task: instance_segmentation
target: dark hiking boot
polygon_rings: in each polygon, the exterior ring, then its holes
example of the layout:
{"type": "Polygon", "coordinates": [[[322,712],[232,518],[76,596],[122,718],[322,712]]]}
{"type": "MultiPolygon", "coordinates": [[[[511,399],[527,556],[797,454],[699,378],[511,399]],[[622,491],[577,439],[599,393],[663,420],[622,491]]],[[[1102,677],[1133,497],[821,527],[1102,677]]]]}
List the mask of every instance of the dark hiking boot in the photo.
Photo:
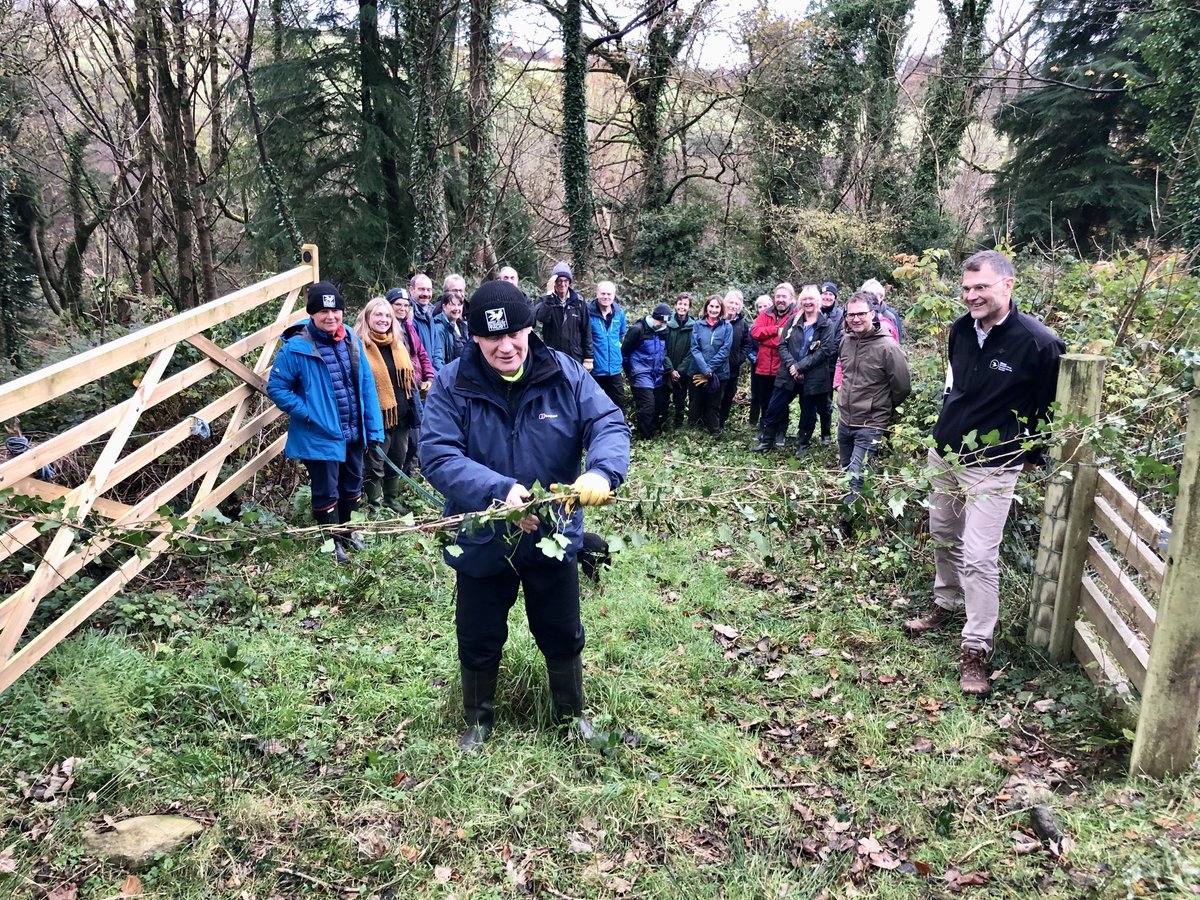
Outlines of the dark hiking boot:
{"type": "Polygon", "coordinates": [[[942,627],[949,623],[953,617],[953,612],[935,603],[930,608],[925,614],[917,618],[907,620],[903,624],[903,630],[909,635],[914,637],[942,627]]]}
{"type": "Polygon", "coordinates": [[[478,752],[491,733],[494,719],[493,710],[498,672],[498,667],[483,671],[474,671],[460,666],[463,699],[464,717],[468,727],[460,736],[458,743],[459,749],[466,753],[478,752]]]}
{"type": "Polygon", "coordinates": [[[987,696],[990,692],[990,674],[986,652],[978,649],[965,648],[961,652],[959,669],[960,673],[960,688],[964,694],[976,696],[987,696]]]}
{"type": "Polygon", "coordinates": [[[800,444],[794,452],[794,458],[802,460],[808,457],[810,453],[810,446],[807,444],[800,444]]]}
{"type": "Polygon", "coordinates": [[[546,660],[547,672],[553,706],[556,719],[561,725],[570,726],[573,732],[587,742],[596,736],[592,725],[584,715],[585,706],[582,675],[582,658],[577,655],[568,659],[546,660]]]}
{"type": "Polygon", "coordinates": [[[760,431],[755,444],[752,448],[752,452],[760,453],[765,452],[773,448],[774,444],[772,437],[760,431]]]}
{"type": "Polygon", "coordinates": [[[774,440],[774,448],[778,450],[786,449],[787,443],[787,435],[785,430],[776,434],[774,440]]]}

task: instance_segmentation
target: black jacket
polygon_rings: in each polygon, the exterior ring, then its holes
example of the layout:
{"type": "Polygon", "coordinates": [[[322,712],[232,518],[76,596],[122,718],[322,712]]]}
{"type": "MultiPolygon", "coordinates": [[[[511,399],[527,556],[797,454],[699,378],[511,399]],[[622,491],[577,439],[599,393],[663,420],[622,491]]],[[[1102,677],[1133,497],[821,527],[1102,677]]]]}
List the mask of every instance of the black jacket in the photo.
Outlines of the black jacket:
{"type": "Polygon", "coordinates": [[[968,312],[951,325],[948,348],[951,383],[933,431],[937,452],[959,452],[967,465],[1012,466],[1041,461],[1040,441],[1027,451],[1020,445],[1035,438],[1038,420],[1045,420],[1056,393],[1059,359],[1065,348],[1064,342],[1037,319],[1018,311],[1014,302],[1006,319],[989,331],[982,348],[978,344],[973,321],[968,312]],[[965,438],[974,431],[976,448],[968,447],[965,438]],[[988,437],[995,431],[998,441],[988,437]]]}
{"type": "Polygon", "coordinates": [[[829,363],[831,357],[836,360],[838,343],[838,338],[831,321],[823,312],[819,313],[814,326],[812,340],[805,354],[801,356],[804,334],[803,311],[798,309],[783,327],[779,342],[780,365],[776,380],[776,386],[792,387],[795,382],[790,372],[790,366],[796,366],[803,378],[803,393],[809,396],[832,391],[832,374],[829,363]]]}
{"type": "Polygon", "coordinates": [[[735,377],[741,367],[746,361],[755,346],[750,334],[750,322],[742,311],[730,322],[733,330],[732,344],[729,357],[730,377],[735,377]]]}
{"type": "Polygon", "coordinates": [[[565,302],[560,302],[556,295],[547,294],[535,305],[533,315],[541,338],[547,346],[564,353],[579,362],[593,359],[593,343],[589,312],[585,303],[577,292],[570,290],[565,302]]]}

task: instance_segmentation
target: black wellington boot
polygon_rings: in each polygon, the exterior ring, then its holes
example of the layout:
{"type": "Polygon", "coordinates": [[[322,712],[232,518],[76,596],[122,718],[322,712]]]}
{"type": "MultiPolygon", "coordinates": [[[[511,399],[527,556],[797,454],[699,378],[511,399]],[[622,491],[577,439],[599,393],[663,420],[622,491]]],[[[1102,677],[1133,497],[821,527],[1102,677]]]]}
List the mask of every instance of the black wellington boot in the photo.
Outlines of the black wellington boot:
{"type": "Polygon", "coordinates": [[[585,702],[584,698],[582,664],[581,655],[565,659],[546,660],[548,678],[555,715],[560,724],[572,726],[573,730],[584,740],[591,740],[595,735],[592,725],[584,715],[585,702]]]}
{"type": "MultiPolygon", "coordinates": [[[[334,532],[334,541],[342,546],[344,552],[364,550],[363,542],[356,537],[350,528],[341,528],[334,532]]],[[[337,520],[340,525],[347,525],[351,522],[352,514],[358,507],[360,498],[339,498],[337,512],[337,520]]]]}
{"type": "Polygon", "coordinates": [[[499,666],[483,671],[470,670],[460,665],[464,712],[464,718],[468,727],[460,736],[458,744],[460,750],[469,753],[478,751],[490,735],[493,724],[493,707],[499,666]]]}
{"type": "Polygon", "coordinates": [[[760,430],[757,437],[757,442],[752,448],[752,452],[760,453],[770,450],[774,447],[773,437],[764,430],[760,430]]]}
{"type": "Polygon", "coordinates": [[[313,515],[318,525],[322,526],[322,535],[332,537],[334,545],[333,551],[336,563],[343,565],[350,565],[350,559],[342,545],[337,531],[331,527],[338,524],[338,514],[336,509],[329,510],[314,510],[313,515]]]}

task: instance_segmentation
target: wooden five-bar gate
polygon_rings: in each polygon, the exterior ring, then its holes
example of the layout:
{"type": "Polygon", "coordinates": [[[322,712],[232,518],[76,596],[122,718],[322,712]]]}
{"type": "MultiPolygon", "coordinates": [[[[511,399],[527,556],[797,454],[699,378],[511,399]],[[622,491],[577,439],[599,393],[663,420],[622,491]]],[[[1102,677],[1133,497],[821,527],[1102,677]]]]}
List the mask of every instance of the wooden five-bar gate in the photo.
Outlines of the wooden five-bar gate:
{"type": "MultiPolygon", "coordinates": [[[[1058,663],[1075,655],[1093,679],[1131,700],[1129,684],[1141,695],[1131,767],[1134,772],[1156,777],[1188,770],[1193,763],[1200,724],[1200,479],[1200,398],[1191,399],[1177,504],[1171,526],[1150,510],[1113,473],[1096,466],[1082,426],[1058,450],[1059,465],[1047,486],[1044,517],[1031,602],[1028,641],[1058,663]]],[[[1061,421],[1096,422],[1099,417],[1105,359],[1094,356],[1064,356],[1058,388],[1061,421]]]]}
{"type": "Polygon", "coordinates": [[[317,247],[304,246],[300,265],[224,297],[152,325],[0,387],[0,422],[23,416],[27,426],[38,419],[38,407],[144,361],[145,368],[128,398],[0,464],[0,491],[53,502],[61,511],[44,539],[45,515],[9,513],[0,539],[0,562],[38,544],[29,580],[0,603],[0,692],[12,683],[164,551],[180,519],[189,524],[244,485],[283,450],[283,435],[263,445],[261,435],[282,414],[265,396],[265,380],[282,330],[307,315],[299,298],[307,285],[319,279],[317,247]],[[133,530],[152,533],[152,538],[34,636],[22,642],[37,607],[51,593],[133,530]],[[105,495],[191,437],[197,423],[222,423],[222,434],[202,456],[162,476],[165,480],[121,501],[105,495]],[[143,442],[134,432],[145,411],[187,392],[192,396],[216,396],[143,442]],[[36,478],[41,468],[107,436],[107,440],[81,483],[70,487],[36,478]],[[260,307],[273,313],[270,323],[223,347],[204,334],[260,307]],[[168,375],[175,352],[182,342],[198,351],[202,359],[168,375]],[[163,519],[159,509],[183,495],[187,497],[186,509],[174,524],[163,519]],[[88,529],[89,516],[101,519],[109,527],[88,529]],[[237,385],[222,393],[231,374],[237,385]],[[248,363],[241,359],[256,350],[258,354],[248,363]]]}

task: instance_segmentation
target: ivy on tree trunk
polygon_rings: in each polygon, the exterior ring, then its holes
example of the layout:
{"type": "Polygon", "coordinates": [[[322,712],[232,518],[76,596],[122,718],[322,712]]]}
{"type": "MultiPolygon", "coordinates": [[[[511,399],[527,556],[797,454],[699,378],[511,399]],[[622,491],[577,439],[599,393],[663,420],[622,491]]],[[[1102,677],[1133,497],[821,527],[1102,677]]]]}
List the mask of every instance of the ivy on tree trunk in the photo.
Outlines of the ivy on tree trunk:
{"type": "Polygon", "coordinates": [[[581,0],[567,0],[562,21],[563,51],[563,132],[561,146],[561,163],[564,187],[565,209],[569,224],[569,241],[577,277],[589,269],[594,231],[594,202],[591,189],[586,90],[587,58],[582,38],[581,0]]]}

